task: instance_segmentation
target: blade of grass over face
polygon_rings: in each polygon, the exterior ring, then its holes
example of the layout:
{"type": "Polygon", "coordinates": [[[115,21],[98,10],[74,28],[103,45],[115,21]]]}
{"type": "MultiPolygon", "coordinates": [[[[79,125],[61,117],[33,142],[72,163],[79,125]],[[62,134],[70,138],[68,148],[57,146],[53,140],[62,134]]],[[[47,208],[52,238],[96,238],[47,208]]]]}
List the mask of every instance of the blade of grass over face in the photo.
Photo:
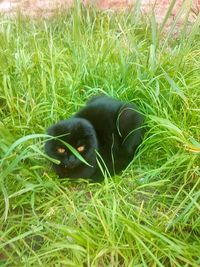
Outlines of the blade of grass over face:
{"type": "MultiPolygon", "coordinates": [[[[200,55],[199,14],[195,23],[188,28],[188,13],[185,8],[189,1],[184,2],[171,26],[167,23],[176,2],[172,0],[160,27],[156,23],[154,13],[148,20],[138,11],[142,1],[138,1],[132,10],[120,12],[98,11],[91,7],[85,9],[78,0],[70,13],[61,13],[48,20],[32,20],[20,17],[10,19],[1,18],[0,25],[0,210],[1,217],[0,230],[0,266],[89,266],[93,267],[106,266],[187,266],[196,267],[200,265],[199,255],[200,247],[199,191],[200,179],[200,100],[199,95],[200,75],[200,55]],[[127,168],[117,176],[111,178],[102,158],[97,152],[97,161],[106,180],[100,184],[89,183],[85,180],[59,179],[50,167],[51,162],[60,163],[46,156],[42,146],[51,137],[45,134],[47,128],[58,121],[69,118],[83,106],[91,97],[102,93],[136,104],[144,118],[145,137],[134,158],[127,168]],[[185,21],[176,37],[174,32],[182,15],[186,14],[185,21]]],[[[69,150],[82,161],[84,160],[74,148],[65,143],[69,150]]]]}
{"type": "Polygon", "coordinates": [[[59,139],[60,141],[61,142],[74,154],[77,158],[85,164],[91,167],[94,167],[88,163],[81,155],[78,151],[77,153],[77,150],[73,148],[70,144],[63,141],[64,140],[59,139]]]}

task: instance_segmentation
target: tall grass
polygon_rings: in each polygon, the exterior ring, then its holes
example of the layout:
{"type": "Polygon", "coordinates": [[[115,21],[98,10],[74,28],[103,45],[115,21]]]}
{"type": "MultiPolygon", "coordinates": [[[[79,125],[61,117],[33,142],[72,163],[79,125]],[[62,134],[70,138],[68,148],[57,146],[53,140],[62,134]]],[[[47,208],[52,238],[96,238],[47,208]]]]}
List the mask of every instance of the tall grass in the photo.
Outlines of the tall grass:
{"type": "Polygon", "coordinates": [[[84,10],[79,5],[68,14],[59,16],[49,20],[33,21],[19,17],[15,19],[0,18],[0,166],[0,211],[2,216],[0,227],[0,265],[5,266],[77,266],[200,266],[200,260],[200,189],[200,171],[199,167],[200,139],[200,99],[199,95],[200,77],[200,49],[199,18],[186,34],[186,21],[178,36],[174,37],[172,27],[167,33],[163,34],[169,12],[160,28],[156,24],[154,16],[148,22],[134,10],[129,13],[98,12],[91,9],[84,10]],[[99,184],[89,184],[84,181],[59,180],[50,168],[50,164],[44,155],[43,148],[46,127],[61,119],[68,118],[82,106],[91,96],[102,92],[117,98],[137,103],[145,117],[146,134],[145,139],[132,163],[122,174],[99,184]]]}

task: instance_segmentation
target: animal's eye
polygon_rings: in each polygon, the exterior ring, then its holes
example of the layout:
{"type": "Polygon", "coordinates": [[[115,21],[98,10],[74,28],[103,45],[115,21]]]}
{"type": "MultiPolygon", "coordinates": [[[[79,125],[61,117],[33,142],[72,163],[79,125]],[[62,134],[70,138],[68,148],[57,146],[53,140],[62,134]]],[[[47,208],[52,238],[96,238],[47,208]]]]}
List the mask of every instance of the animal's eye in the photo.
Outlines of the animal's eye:
{"type": "Polygon", "coordinates": [[[83,152],[85,149],[86,148],[82,145],[83,146],[79,146],[77,149],[79,152],[83,152]]]}
{"type": "Polygon", "coordinates": [[[65,149],[61,147],[59,147],[56,149],[57,153],[62,154],[66,153],[65,152],[65,149]]]}

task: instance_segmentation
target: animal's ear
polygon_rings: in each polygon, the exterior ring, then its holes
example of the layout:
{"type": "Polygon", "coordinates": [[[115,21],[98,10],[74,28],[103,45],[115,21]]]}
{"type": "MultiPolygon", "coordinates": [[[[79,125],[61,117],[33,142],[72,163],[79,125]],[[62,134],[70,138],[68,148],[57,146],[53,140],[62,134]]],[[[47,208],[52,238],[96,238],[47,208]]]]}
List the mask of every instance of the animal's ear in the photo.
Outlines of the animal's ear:
{"type": "Polygon", "coordinates": [[[54,127],[52,126],[47,129],[47,134],[50,135],[54,135],[54,127]]]}

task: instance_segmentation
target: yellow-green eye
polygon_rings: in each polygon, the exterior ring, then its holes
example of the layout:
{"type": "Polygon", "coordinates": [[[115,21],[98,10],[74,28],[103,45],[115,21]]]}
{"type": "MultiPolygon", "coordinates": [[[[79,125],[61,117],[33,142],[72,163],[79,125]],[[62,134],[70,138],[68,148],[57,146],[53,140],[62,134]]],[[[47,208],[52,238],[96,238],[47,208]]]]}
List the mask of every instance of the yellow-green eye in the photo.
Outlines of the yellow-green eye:
{"type": "Polygon", "coordinates": [[[82,152],[86,149],[85,148],[84,146],[80,146],[76,149],[80,152],[82,152]]]}
{"type": "Polygon", "coordinates": [[[57,153],[62,154],[66,153],[65,152],[65,149],[61,147],[58,147],[57,149],[57,153]]]}

